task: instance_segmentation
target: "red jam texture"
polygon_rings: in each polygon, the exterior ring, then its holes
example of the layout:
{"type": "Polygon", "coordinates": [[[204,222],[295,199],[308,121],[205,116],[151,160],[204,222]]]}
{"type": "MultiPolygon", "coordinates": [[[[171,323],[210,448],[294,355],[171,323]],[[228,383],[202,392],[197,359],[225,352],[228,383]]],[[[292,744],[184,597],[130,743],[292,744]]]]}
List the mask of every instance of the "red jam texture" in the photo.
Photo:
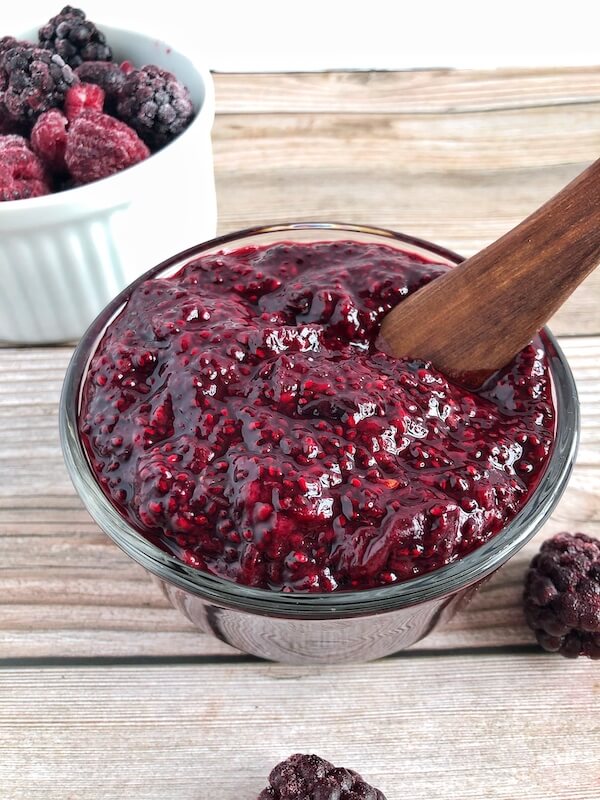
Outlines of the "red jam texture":
{"type": "Polygon", "coordinates": [[[444,272],[447,267],[384,245],[346,242],[279,243],[198,257],[172,277],[145,281],[133,293],[122,313],[110,324],[91,361],[83,389],[79,428],[95,475],[110,500],[136,529],[186,564],[246,585],[279,591],[314,592],[368,588],[397,583],[456,561],[496,535],[523,505],[542,472],[553,440],[554,418],[548,362],[540,340],[523,350],[490,387],[476,394],[451,383],[428,362],[391,358],[373,347],[382,318],[398,302],[444,272]]]}

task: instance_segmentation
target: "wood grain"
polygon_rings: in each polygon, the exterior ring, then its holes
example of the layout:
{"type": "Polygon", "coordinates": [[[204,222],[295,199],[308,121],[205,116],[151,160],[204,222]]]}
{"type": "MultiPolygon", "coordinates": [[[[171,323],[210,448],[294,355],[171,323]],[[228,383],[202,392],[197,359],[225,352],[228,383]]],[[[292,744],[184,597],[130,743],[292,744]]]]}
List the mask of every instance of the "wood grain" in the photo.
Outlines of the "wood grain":
{"type": "Polygon", "coordinates": [[[499,656],[414,658],[402,656],[365,666],[306,668],[251,663],[131,668],[10,669],[0,672],[0,783],[3,800],[55,800],[125,796],[141,800],[253,800],[264,785],[271,766],[293,752],[315,752],[340,764],[356,768],[391,800],[407,797],[417,800],[514,800],[526,793],[529,800],[591,800],[600,794],[600,726],[590,710],[598,701],[600,685],[594,663],[575,663],[543,654],[499,656]]]}
{"type": "MultiPolygon", "coordinates": [[[[178,612],[170,608],[162,594],[148,578],[145,572],[117,549],[96,527],[72,489],[58,446],[57,406],[63,374],[71,352],[70,348],[49,348],[34,350],[0,350],[0,642],[0,658],[189,656],[233,653],[229,647],[209,637],[199,635],[178,612]]],[[[533,638],[523,622],[520,606],[521,583],[526,564],[545,536],[563,529],[581,529],[600,536],[600,337],[572,337],[562,342],[576,378],[582,406],[582,437],[577,466],[568,489],[555,514],[540,535],[486,585],[468,609],[416,647],[442,650],[466,647],[509,647],[531,643],[533,638]]]]}
{"type": "Polygon", "coordinates": [[[478,70],[431,70],[376,72],[351,71],[347,72],[270,74],[215,74],[217,114],[298,113],[306,114],[328,112],[364,114],[396,113],[450,114],[509,109],[528,109],[536,107],[591,104],[600,102],[600,67],[478,70]]]}
{"type": "Polygon", "coordinates": [[[403,168],[409,173],[432,171],[467,172],[484,169],[493,172],[508,169],[549,166],[567,162],[578,164],[594,161],[600,148],[600,134],[597,123],[599,104],[569,106],[569,124],[565,125],[565,109],[560,107],[540,107],[523,110],[500,110],[491,114],[485,111],[468,114],[401,115],[391,114],[293,114],[225,115],[217,118],[214,130],[215,162],[217,168],[245,172],[269,169],[282,170],[288,168],[323,169],[332,174],[350,169],[403,168]]]}

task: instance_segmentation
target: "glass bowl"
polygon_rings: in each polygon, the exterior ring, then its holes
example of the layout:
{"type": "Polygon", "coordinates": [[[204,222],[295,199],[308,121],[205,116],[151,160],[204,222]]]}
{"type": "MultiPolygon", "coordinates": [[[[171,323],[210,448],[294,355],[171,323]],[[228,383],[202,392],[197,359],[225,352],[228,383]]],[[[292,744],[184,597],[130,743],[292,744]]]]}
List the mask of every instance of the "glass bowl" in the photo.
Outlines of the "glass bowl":
{"type": "Polygon", "coordinates": [[[111,504],[94,477],[78,433],[78,416],[82,381],[89,362],[108,324],[122,309],[132,290],[146,279],[173,274],[193,257],[248,245],[264,245],[282,241],[348,240],[381,243],[453,265],[460,263],[461,256],[417,238],[383,229],[351,224],[302,222],[249,229],[213,239],[176,255],[141,276],[106,307],[83,336],[73,356],[66,375],[60,405],[61,440],[67,467],[76,489],[92,517],[114,542],[158,580],[167,597],[203,632],[212,635],[238,649],[263,658],[291,663],[327,663],[372,660],[405,648],[424,637],[469,599],[476,587],[517,552],[539,530],[557,504],[572,469],[578,441],[579,413],[575,382],[565,358],[552,334],[546,330],[541,333],[550,361],[557,415],[556,440],[538,485],[520,512],[491,540],[463,558],[440,569],[396,585],[356,591],[308,594],[280,593],[248,587],[193,569],[156,547],[131,526],[111,504]]]}

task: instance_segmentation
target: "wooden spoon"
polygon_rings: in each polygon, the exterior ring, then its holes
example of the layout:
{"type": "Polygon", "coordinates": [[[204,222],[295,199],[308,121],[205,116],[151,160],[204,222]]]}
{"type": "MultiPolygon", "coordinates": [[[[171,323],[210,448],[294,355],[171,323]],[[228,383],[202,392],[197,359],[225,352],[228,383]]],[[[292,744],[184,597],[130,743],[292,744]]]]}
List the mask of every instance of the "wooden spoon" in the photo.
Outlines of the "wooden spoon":
{"type": "Polygon", "coordinates": [[[470,388],[478,388],[494,373],[503,367],[524,347],[600,261],[600,158],[535,212],[498,240],[417,292],[388,313],[383,321],[377,346],[393,356],[408,356],[430,361],[443,373],[470,388]]]}

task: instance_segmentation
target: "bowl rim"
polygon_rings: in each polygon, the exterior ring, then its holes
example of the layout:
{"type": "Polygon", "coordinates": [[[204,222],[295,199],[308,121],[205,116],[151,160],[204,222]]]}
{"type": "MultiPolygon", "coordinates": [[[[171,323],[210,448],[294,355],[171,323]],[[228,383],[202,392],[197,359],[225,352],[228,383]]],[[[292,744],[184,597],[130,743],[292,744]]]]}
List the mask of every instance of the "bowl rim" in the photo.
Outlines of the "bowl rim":
{"type": "Polygon", "coordinates": [[[553,511],[568,482],[578,446],[580,417],[576,385],[568,363],[554,336],[546,327],[540,333],[546,347],[552,377],[557,421],[552,452],[537,486],[526,503],[504,529],[484,544],[464,557],[441,568],[397,584],[369,589],[323,593],[281,593],[250,587],[189,567],[150,542],[131,526],[111,504],[95,478],[77,430],[81,385],[91,357],[107,325],[121,310],[130,293],[143,281],[170,270],[205,252],[234,242],[242,245],[246,239],[264,234],[289,234],[276,241],[292,241],[294,231],[331,231],[383,237],[393,243],[414,247],[457,264],[465,259],[452,251],[417,237],[375,226],[335,222],[294,222],[252,227],[214,238],[179,253],[145,272],[109,303],[88,329],[78,344],[67,369],[60,400],[59,415],[61,446],[70,477],[91,516],[123,551],[159,578],[219,606],[280,618],[315,619],[349,618],[399,609],[453,594],[478,582],[492,573],[532,538],[553,511]]]}
{"type": "MultiPolygon", "coordinates": [[[[188,60],[201,80],[204,92],[204,99],[188,127],[171,142],[142,161],[114,174],[90,183],[37,197],[23,199],[16,201],[0,203],[0,224],[31,212],[40,212],[62,206],[73,205],[74,209],[84,207],[96,209],[106,206],[121,206],[129,201],[121,190],[132,181],[144,180],[145,172],[163,163],[165,158],[177,156],[177,152],[202,130],[210,131],[215,117],[215,90],[211,71],[191,54],[186,53],[160,37],[122,27],[108,25],[98,22],[100,28],[110,36],[112,32],[129,35],[153,43],[188,60]]],[[[16,36],[18,39],[29,36],[37,29],[30,28],[16,36]]]]}

